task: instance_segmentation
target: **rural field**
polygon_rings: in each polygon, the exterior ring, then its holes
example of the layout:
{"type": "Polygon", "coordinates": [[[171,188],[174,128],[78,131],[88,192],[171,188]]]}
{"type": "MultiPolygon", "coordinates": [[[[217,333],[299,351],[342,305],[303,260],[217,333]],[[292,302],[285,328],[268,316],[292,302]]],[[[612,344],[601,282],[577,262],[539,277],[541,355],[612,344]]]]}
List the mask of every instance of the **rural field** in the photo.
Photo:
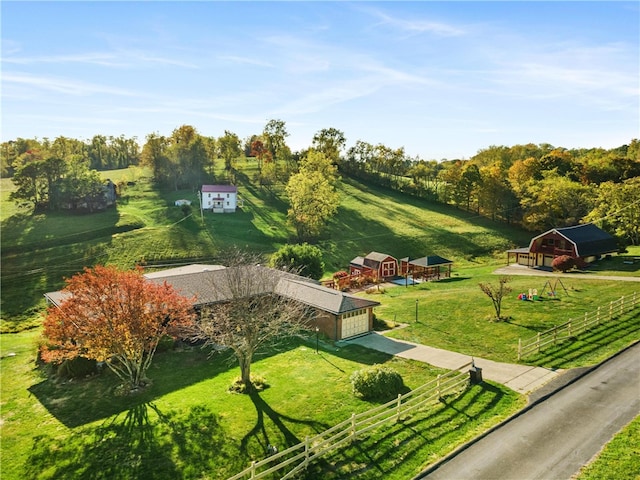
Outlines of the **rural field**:
{"type": "MultiPolygon", "coordinates": [[[[265,378],[270,388],[252,396],[234,395],[226,391],[240,370],[227,356],[192,347],[169,348],[158,353],[149,373],[154,385],[137,397],[114,396],[116,379],[107,373],[75,381],[51,378],[36,361],[44,293],[63,287],[64,278],[97,263],[132,267],[137,264],[155,268],[188,263],[215,263],[225,249],[237,247],[267,254],[292,241],[294,232],[286,223],[287,205],[282,186],[263,189],[251,182],[252,169],[245,167],[237,183],[245,205],[237,214],[199,216],[196,191],[156,191],[141,168],[105,172],[105,176],[125,183],[117,209],[90,215],[26,214],[8,200],[12,182],[1,179],[2,263],[1,391],[2,479],[105,478],[227,478],[265,455],[267,444],[292,445],[375,405],[352,395],[349,377],[355,371],[371,364],[386,364],[398,371],[409,389],[433,380],[441,371],[427,365],[388,356],[352,345],[341,348],[323,340],[316,355],[314,337],[295,339],[286,348],[258,357],[252,370],[265,378]],[[173,203],[182,197],[193,201],[194,208],[187,215],[173,203]]],[[[597,264],[579,278],[563,277],[511,276],[512,293],[503,301],[504,322],[492,321],[492,303],[480,290],[477,283],[497,281],[496,269],[506,264],[506,249],[527,244],[532,234],[452,208],[344,179],[340,187],[341,200],[337,214],[318,243],[324,255],[326,276],[348,268],[350,259],[376,250],[399,258],[438,255],[454,260],[451,279],[412,286],[384,286],[357,294],[381,302],[375,311],[379,328],[392,329],[387,335],[498,361],[517,362],[517,341],[640,290],[640,283],[595,279],[595,275],[640,276],[640,263],[624,263],[640,254],[640,248],[597,264]],[[543,294],[538,302],[518,301],[518,294],[534,288],[543,294]]],[[[522,408],[527,399],[502,386],[488,382],[473,386],[460,396],[433,405],[408,420],[372,433],[370,437],[320,463],[309,478],[391,478],[406,478],[522,408]]],[[[638,340],[638,314],[613,330],[604,327],[578,339],[574,346],[523,360],[552,368],[569,368],[594,364],[638,340]]],[[[626,434],[637,435],[637,427],[626,434]]]]}

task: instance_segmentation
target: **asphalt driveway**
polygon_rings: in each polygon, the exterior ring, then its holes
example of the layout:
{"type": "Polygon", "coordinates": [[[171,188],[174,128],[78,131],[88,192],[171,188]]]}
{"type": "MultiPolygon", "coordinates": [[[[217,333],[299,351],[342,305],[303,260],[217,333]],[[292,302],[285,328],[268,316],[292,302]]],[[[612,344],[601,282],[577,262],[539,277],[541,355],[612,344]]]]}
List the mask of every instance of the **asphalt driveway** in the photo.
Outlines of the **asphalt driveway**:
{"type": "Polygon", "coordinates": [[[514,417],[425,471],[417,479],[439,480],[447,479],[536,480],[569,479],[596,455],[605,444],[623,427],[640,414],[640,342],[575,379],[572,383],[531,405],[514,417]]]}

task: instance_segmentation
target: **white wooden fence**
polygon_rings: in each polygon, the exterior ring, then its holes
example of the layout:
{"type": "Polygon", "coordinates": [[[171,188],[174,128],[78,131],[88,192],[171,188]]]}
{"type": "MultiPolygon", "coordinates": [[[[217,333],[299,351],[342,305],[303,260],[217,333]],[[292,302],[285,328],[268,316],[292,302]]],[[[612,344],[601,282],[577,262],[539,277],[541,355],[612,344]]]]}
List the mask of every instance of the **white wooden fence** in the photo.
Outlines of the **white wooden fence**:
{"type": "Polygon", "coordinates": [[[624,314],[636,309],[640,304],[640,299],[636,291],[631,295],[626,297],[624,296],[617,300],[610,302],[608,306],[602,307],[598,307],[597,310],[585,313],[583,317],[572,319],[565,323],[554,327],[543,332],[539,332],[536,336],[523,340],[519,338],[518,349],[518,360],[535,353],[539,353],[545,348],[551,345],[555,345],[578,335],[598,325],[618,319],[624,314]]]}
{"type": "Polygon", "coordinates": [[[388,422],[397,421],[402,417],[410,413],[436,403],[444,395],[462,392],[467,388],[470,382],[470,374],[466,370],[471,368],[472,362],[457,371],[453,371],[443,375],[439,375],[436,379],[421,386],[384,404],[358,414],[352,414],[350,418],[321,433],[287,449],[259,461],[253,461],[248,468],[227,480],[260,479],[289,467],[288,471],[279,474],[281,479],[287,479],[304,469],[316,459],[328,454],[344,445],[355,441],[360,437],[388,422]]]}

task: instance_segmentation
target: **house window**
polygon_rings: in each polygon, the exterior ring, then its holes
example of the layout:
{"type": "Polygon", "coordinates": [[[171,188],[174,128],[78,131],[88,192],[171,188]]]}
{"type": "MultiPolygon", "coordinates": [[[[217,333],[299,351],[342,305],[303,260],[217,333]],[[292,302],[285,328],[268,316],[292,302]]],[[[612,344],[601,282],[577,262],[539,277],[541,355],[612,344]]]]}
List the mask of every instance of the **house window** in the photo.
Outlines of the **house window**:
{"type": "Polygon", "coordinates": [[[211,193],[208,193],[208,198],[211,198],[211,193]]]}
{"type": "Polygon", "coordinates": [[[229,198],[230,194],[228,192],[227,194],[227,198],[229,198]]]}

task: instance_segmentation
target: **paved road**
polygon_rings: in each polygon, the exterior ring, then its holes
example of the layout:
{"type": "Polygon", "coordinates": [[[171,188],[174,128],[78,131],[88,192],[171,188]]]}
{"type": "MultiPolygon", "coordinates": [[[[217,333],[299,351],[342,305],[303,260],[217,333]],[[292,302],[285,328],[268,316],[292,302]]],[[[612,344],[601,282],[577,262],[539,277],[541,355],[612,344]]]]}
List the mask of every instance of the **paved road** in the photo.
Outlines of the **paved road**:
{"type": "Polygon", "coordinates": [[[526,409],[520,414],[461,450],[456,454],[429,469],[417,478],[433,480],[439,479],[456,480],[466,479],[519,480],[539,479],[544,480],[569,479],[585,464],[625,425],[640,414],[640,342],[544,400],[526,409]]]}

